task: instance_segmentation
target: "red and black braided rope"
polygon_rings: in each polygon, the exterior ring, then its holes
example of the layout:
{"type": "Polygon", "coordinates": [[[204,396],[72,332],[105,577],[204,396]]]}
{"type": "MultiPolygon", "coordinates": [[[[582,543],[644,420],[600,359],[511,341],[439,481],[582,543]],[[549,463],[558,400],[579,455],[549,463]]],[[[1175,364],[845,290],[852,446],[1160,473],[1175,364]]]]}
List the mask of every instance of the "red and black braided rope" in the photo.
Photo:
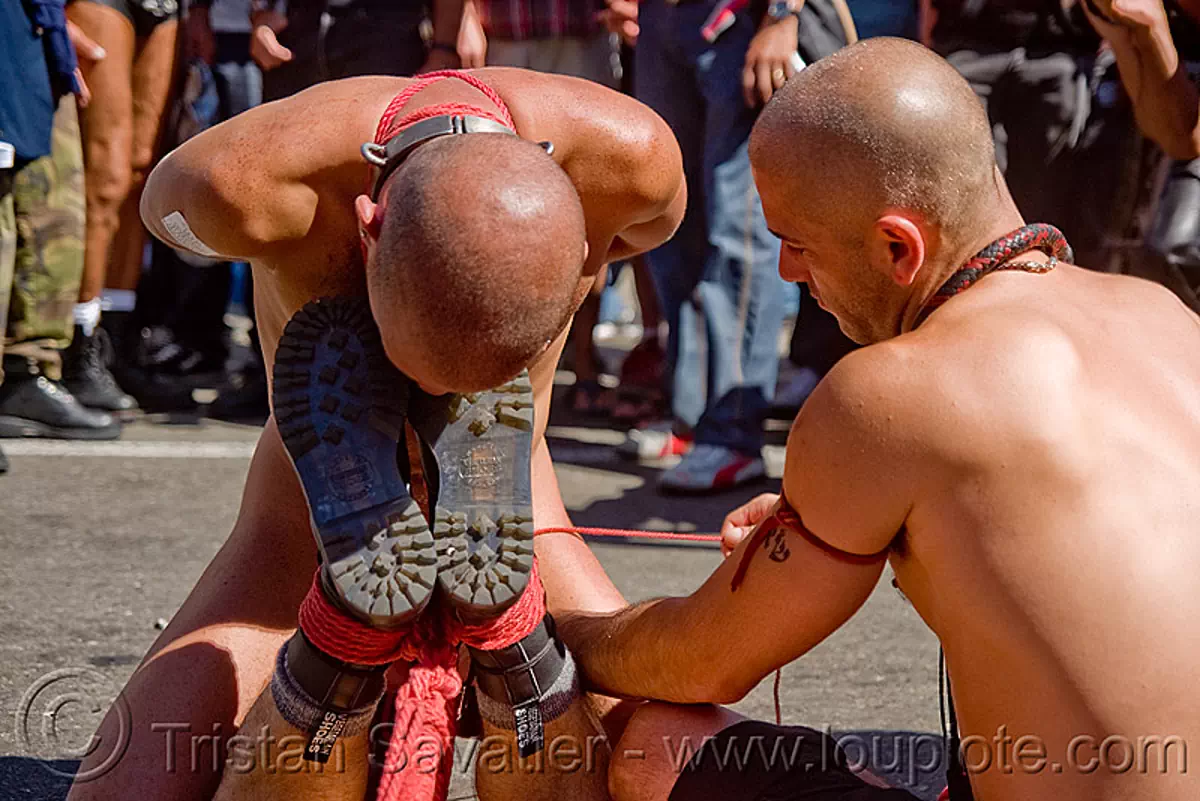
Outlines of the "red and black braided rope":
{"type": "Polygon", "coordinates": [[[918,326],[935,310],[951,298],[964,291],[988,274],[1002,270],[1017,270],[1035,273],[1050,272],[1059,261],[1069,263],[1073,262],[1073,252],[1061,231],[1052,225],[1037,223],[1023,226],[996,240],[981,250],[952,275],[926,303],[919,313],[914,324],[914,328],[918,326]],[[1014,257],[1033,250],[1040,250],[1051,257],[1048,262],[1010,262],[1014,257]]]}

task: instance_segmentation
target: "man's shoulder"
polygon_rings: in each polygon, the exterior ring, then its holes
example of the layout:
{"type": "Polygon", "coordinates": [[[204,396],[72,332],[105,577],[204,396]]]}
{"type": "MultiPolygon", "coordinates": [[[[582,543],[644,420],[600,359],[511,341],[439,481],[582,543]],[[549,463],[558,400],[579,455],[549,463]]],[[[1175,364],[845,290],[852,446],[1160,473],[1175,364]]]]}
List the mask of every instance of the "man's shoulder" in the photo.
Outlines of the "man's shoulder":
{"type": "Polygon", "coordinates": [[[936,348],[902,337],[855,350],[839,361],[824,378],[810,399],[821,406],[844,413],[872,410],[877,414],[894,414],[926,393],[932,379],[932,365],[937,356],[936,348]]]}
{"type": "Polygon", "coordinates": [[[877,448],[930,457],[945,450],[943,443],[956,452],[957,444],[982,426],[1002,428],[1010,416],[1004,409],[1012,409],[1014,420],[1021,420],[1020,409],[1047,403],[1046,389],[1055,385],[1071,370],[1070,349],[1047,335],[1026,331],[1002,335],[1003,328],[984,323],[947,336],[907,335],[857,350],[841,360],[807,400],[804,411],[826,428],[836,428],[868,435],[877,448]]]}

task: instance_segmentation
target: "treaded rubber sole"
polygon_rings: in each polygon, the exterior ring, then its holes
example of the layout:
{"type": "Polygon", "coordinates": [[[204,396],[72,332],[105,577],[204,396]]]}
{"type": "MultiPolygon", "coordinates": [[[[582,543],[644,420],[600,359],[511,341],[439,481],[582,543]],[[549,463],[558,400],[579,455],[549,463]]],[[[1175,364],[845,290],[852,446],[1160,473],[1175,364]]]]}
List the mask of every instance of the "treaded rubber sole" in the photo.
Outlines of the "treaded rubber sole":
{"type": "Polygon", "coordinates": [[[324,298],[307,305],[288,322],[277,348],[273,373],[274,416],[307,498],[317,542],[324,560],[323,576],[327,590],[350,612],[373,626],[390,629],[408,624],[427,606],[435,586],[438,562],[433,536],[421,511],[411,497],[397,465],[398,444],[402,442],[410,383],[388,360],[366,299],[324,298]]]}
{"type": "Polygon", "coordinates": [[[526,587],[533,562],[533,523],[530,468],[534,414],[533,389],[526,371],[507,383],[486,392],[433,398],[418,391],[414,394],[411,421],[436,461],[438,478],[433,534],[438,554],[438,582],[444,601],[472,620],[496,616],[516,602],[526,587]]]}

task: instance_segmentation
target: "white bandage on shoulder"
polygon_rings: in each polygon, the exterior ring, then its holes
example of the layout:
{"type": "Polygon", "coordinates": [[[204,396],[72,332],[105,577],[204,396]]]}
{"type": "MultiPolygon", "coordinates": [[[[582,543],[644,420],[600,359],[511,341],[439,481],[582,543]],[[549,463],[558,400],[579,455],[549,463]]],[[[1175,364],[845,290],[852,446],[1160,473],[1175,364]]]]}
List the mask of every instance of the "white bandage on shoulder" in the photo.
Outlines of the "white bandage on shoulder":
{"type": "Polygon", "coordinates": [[[194,234],[183,215],[180,211],[175,211],[161,219],[164,227],[175,243],[196,254],[208,257],[217,257],[221,255],[208,246],[194,234]]]}

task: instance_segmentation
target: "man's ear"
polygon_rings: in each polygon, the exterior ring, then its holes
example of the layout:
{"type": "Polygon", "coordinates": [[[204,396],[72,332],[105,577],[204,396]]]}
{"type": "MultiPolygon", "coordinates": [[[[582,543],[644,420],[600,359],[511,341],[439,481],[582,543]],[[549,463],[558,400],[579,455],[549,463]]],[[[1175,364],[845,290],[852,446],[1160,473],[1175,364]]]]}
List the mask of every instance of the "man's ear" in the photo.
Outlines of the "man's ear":
{"type": "Polygon", "coordinates": [[[901,286],[911,286],[926,259],[926,243],[922,230],[912,219],[898,214],[887,214],[878,219],[873,228],[870,245],[872,263],[881,266],[890,280],[901,286]]]}
{"type": "Polygon", "coordinates": [[[360,238],[365,239],[370,239],[372,243],[378,240],[382,225],[381,207],[365,195],[358,195],[354,203],[360,238]]]}

